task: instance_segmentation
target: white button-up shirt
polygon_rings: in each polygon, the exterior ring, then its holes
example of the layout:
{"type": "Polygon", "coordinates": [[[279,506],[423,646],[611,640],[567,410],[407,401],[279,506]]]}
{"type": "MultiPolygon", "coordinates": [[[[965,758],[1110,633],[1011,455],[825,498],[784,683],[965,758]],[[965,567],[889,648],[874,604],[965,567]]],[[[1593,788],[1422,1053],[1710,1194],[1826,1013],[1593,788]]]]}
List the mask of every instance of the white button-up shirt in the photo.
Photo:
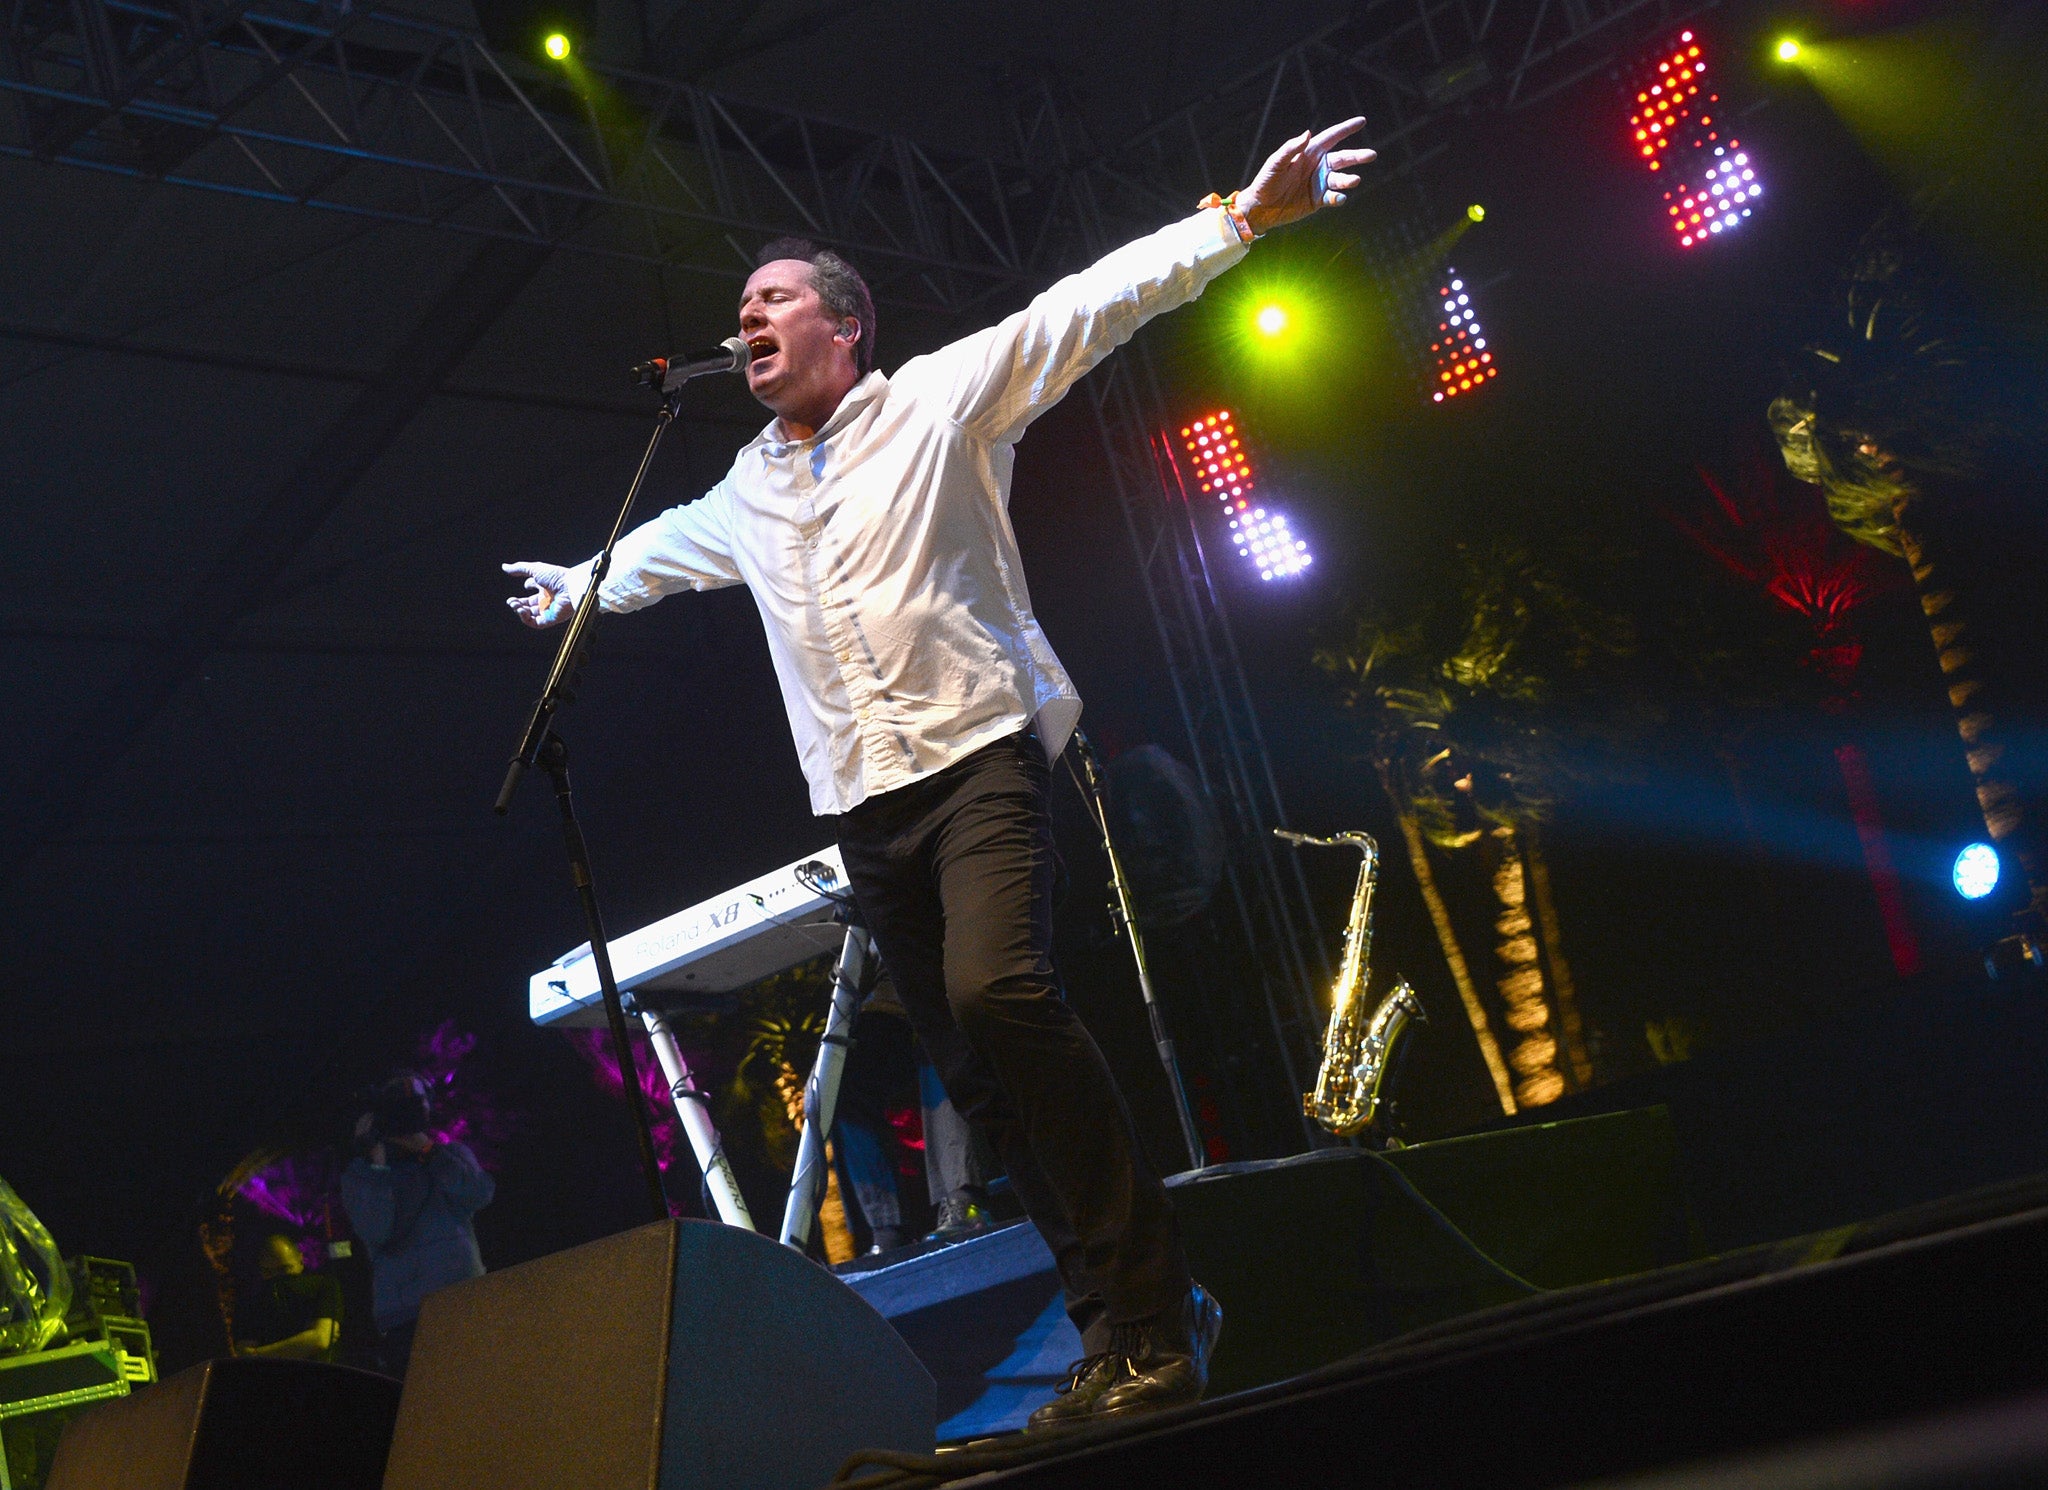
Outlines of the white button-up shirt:
{"type": "MultiPolygon", "coordinates": [[[[892,379],[876,370],[850,390],[829,421],[808,440],[783,439],[777,420],[739,452],[727,476],[700,499],[671,509],[622,537],[600,597],[604,610],[633,611],[676,589],[748,585],[759,607],[815,813],[834,814],[939,770],[1036,720],[1049,758],[1062,750],[1082,710],[1078,696],[1033,614],[1007,509],[1016,442],[1030,423],[1149,318],[1184,304],[1247,252],[1221,209],[1208,209],[1126,246],[1052,286],[1000,324],[903,364],[892,379]]],[[[589,562],[569,572],[568,598],[579,599],[590,578],[589,562]]]]}

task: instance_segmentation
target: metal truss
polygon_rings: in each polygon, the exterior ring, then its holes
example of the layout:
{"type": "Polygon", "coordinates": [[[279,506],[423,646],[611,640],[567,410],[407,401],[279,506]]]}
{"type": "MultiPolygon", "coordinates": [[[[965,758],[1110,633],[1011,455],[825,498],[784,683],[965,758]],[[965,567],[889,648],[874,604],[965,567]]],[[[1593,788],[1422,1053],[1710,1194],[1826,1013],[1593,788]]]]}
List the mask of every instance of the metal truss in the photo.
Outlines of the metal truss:
{"type": "Polygon", "coordinates": [[[1358,111],[1386,165],[1375,180],[1409,179],[1445,146],[1449,124],[1474,108],[1525,109],[1716,0],[1375,0],[1108,149],[1077,156],[1065,146],[1075,115],[1052,85],[1009,105],[1016,146],[1006,159],[964,154],[627,70],[578,64],[578,76],[497,54],[473,32],[366,0],[0,0],[0,153],[329,210],[732,276],[745,273],[749,245],[763,236],[799,232],[855,254],[883,302],[953,316],[1086,261],[1116,239],[1182,211],[1206,189],[1248,180],[1277,128],[1358,111]]]}
{"type": "Polygon", "coordinates": [[[798,233],[855,253],[882,301],[952,316],[1035,276],[1010,204],[1030,191],[1015,168],[625,70],[580,66],[581,84],[493,52],[475,33],[358,0],[6,0],[0,73],[0,153],[394,221],[740,277],[760,237],[798,233]]]}
{"type": "Polygon", "coordinates": [[[1151,359],[1142,346],[1127,348],[1083,384],[1094,414],[1106,465],[1144,586],[1194,770],[1225,831],[1227,906],[1247,947],[1289,1089],[1306,1090],[1320,1054],[1320,1022],[1312,988],[1329,977],[1308,892],[1298,865],[1276,854],[1272,829],[1287,822],[1238,648],[1188,502],[1169,475],[1171,457],[1154,443],[1167,409],[1151,359]]]}
{"type": "MultiPolygon", "coordinates": [[[[1304,38],[1113,145],[1063,169],[1046,169],[1047,157],[1074,158],[1060,143],[1076,111],[1054,80],[1041,80],[1017,112],[1019,158],[1052,176],[1065,208],[1047,219],[1082,241],[1089,216],[1108,225],[1111,240],[1185,211],[1204,193],[1247,183],[1279,137],[1305,126],[1362,114],[1369,122],[1359,141],[1377,149],[1381,161],[1366,174],[1365,192],[1396,182],[1417,185],[1424,167],[1447,149],[1467,115],[1524,111],[1658,40],[1673,26],[1718,4],[1718,0],[1363,0],[1348,18],[1304,38]]],[[[1058,258],[1076,259],[1079,241],[1058,258]]]]}

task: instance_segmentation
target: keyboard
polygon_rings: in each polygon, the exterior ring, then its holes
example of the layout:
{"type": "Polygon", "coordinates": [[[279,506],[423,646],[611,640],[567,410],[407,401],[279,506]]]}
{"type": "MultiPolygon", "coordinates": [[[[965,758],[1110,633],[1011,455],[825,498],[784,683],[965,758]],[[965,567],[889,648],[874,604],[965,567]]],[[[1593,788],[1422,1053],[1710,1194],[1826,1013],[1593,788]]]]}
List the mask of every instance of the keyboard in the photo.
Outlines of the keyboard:
{"type": "MultiPolygon", "coordinates": [[[[730,1001],[722,998],[807,959],[839,952],[844,930],[834,917],[848,891],[840,854],[835,845],[610,941],[609,949],[618,986],[640,1005],[657,1008],[715,1007],[730,1001]]],[[[587,941],[529,979],[529,1015],[538,1026],[601,1027],[605,1017],[595,961],[587,941]]]]}

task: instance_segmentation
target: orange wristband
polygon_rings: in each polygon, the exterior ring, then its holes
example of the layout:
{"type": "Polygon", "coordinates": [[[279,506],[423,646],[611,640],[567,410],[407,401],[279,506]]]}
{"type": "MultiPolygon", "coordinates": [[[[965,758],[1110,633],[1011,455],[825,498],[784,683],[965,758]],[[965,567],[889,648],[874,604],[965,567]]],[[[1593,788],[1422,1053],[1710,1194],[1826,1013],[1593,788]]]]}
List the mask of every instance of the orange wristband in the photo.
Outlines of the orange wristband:
{"type": "Polygon", "coordinates": [[[1198,210],[1219,207],[1224,209],[1229,220],[1243,243],[1249,245],[1261,236],[1253,230],[1247,215],[1237,207],[1238,192],[1234,191],[1224,198],[1211,191],[1198,205],[1198,210]]]}

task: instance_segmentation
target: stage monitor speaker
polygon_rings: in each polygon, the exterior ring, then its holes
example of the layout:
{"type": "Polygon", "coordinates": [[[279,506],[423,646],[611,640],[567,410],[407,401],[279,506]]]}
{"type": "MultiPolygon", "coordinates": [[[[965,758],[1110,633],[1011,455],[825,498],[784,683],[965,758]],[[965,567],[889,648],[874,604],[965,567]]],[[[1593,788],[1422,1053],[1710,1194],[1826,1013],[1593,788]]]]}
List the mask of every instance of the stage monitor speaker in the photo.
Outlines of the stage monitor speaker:
{"type": "Polygon", "coordinates": [[[400,1384],[386,1377],[337,1365],[244,1357],[211,1361],[87,1411],[66,1426],[44,1490],[378,1490],[399,1406],[400,1384]]]}
{"type": "Polygon", "coordinates": [[[827,1483],[847,1454],[864,1447],[932,1452],[937,1394],[933,1380],[883,1316],[830,1273],[769,1238],[739,1228],[688,1220],[649,1225],[455,1286],[429,1297],[421,1316],[383,1490],[802,1490],[827,1483]]]}

